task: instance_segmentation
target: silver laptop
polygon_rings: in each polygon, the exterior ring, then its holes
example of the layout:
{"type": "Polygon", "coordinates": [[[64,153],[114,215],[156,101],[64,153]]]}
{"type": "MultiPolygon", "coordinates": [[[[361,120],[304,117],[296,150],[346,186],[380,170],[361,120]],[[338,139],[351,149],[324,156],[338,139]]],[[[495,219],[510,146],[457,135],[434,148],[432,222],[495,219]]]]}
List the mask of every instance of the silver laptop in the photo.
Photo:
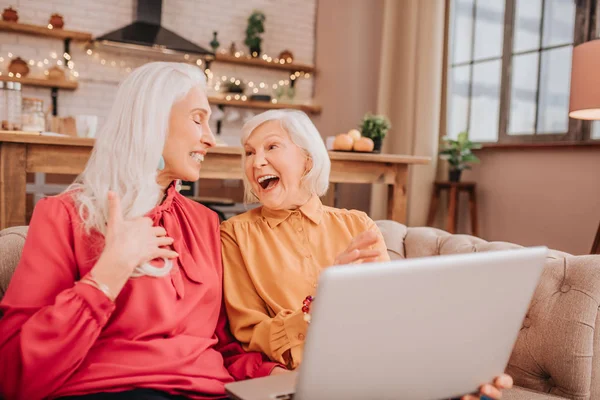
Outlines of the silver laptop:
{"type": "Polygon", "coordinates": [[[241,400],[301,400],[406,399],[417,400],[449,398],[475,392],[480,385],[503,373],[542,272],[547,252],[545,246],[523,249],[420,258],[382,263],[330,267],[322,273],[314,302],[311,306],[312,316],[305,344],[303,362],[298,370],[292,373],[226,384],[225,389],[231,397],[241,400]]]}

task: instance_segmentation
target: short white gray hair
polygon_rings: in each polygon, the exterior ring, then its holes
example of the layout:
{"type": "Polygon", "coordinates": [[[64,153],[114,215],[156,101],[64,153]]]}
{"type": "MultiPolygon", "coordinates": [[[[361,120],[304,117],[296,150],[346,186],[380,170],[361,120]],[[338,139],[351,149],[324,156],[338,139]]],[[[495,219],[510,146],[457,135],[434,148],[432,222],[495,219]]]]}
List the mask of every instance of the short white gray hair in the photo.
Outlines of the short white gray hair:
{"type": "MultiPolygon", "coordinates": [[[[313,195],[322,196],[326,193],[328,188],[331,165],[330,159],[324,142],[318,130],[308,116],[302,111],[281,109],[283,110],[270,110],[257,115],[246,122],[242,128],[242,133],[241,142],[243,147],[253,131],[266,122],[275,120],[280,122],[282,127],[290,136],[292,142],[304,150],[312,160],[312,168],[303,178],[304,187],[313,195]]],[[[245,193],[245,202],[250,203],[257,202],[257,198],[251,191],[251,185],[244,172],[243,178],[245,193]]],[[[244,168],[245,162],[245,152],[243,152],[242,161],[242,168],[244,168]]]]}

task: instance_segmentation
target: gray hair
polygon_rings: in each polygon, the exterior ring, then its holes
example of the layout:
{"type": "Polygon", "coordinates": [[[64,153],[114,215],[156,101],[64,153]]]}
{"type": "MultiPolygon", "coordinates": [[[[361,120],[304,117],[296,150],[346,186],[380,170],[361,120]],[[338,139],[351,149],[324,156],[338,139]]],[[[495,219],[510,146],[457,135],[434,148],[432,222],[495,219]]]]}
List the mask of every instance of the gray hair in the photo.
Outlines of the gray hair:
{"type": "MultiPolygon", "coordinates": [[[[313,195],[322,196],[326,193],[328,188],[331,165],[328,153],[322,138],[319,132],[308,116],[302,111],[281,109],[283,110],[270,110],[257,115],[246,122],[242,128],[242,135],[241,142],[243,147],[252,133],[252,132],[264,123],[275,120],[280,121],[282,128],[290,135],[291,141],[304,150],[312,160],[312,168],[303,178],[304,187],[313,195]]],[[[244,173],[243,178],[245,193],[245,201],[248,203],[253,203],[257,201],[256,197],[251,191],[251,185],[244,173]]],[[[245,152],[243,152],[242,161],[242,167],[245,163],[245,152]]]]}

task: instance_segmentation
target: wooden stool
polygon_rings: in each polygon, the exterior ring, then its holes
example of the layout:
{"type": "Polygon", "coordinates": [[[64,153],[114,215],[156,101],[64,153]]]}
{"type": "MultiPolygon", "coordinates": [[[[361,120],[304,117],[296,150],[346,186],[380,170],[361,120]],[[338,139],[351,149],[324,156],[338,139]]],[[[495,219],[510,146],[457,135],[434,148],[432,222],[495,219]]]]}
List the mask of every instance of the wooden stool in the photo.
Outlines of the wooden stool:
{"type": "Polygon", "coordinates": [[[433,226],[435,219],[440,196],[440,193],[445,190],[449,190],[448,203],[448,213],[446,221],[446,230],[450,233],[456,233],[458,221],[458,202],[460,192],[465,191],[469,193],[469,203],[471,226],[471,235],[478,236],[477,200],[476,195],[476,184],[473,182],[453,182],[443,181],[441,182],[435,182],[431,200],[427,224],[429,226],[433,226]]]}

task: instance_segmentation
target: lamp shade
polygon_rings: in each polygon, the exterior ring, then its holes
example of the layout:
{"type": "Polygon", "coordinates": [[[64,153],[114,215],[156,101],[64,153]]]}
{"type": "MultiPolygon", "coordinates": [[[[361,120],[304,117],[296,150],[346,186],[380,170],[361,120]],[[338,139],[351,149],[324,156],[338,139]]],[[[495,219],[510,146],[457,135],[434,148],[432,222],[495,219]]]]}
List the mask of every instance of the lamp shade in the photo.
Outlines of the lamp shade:
{"type": "Polygon", "coordinates": [[[569,117],[577,119],[590,120],[600,120],[600,40],[593,40],[579,45],[573,48],[570,91],[569,117]]]}

